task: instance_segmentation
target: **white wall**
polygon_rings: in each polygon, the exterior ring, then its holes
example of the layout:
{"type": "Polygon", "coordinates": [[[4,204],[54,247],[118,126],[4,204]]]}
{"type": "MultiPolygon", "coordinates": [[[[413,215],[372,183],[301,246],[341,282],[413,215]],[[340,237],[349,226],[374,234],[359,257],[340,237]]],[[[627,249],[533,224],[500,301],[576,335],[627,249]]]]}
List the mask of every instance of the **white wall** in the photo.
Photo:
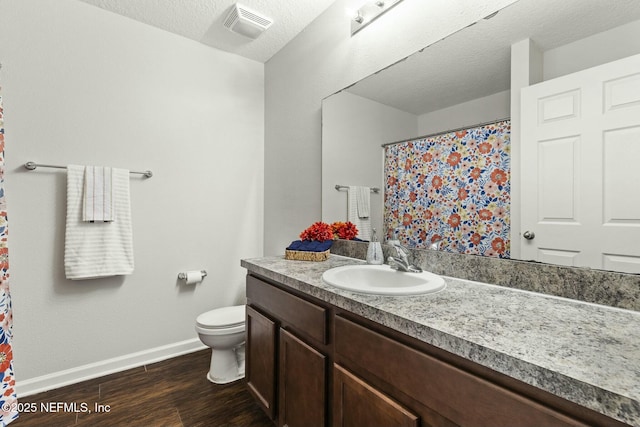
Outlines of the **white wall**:
{"type": "Polygon", "coordinates": [[[326,97],[376,71],[509,4],[515,0],[495,0],[480,2],[469,0],[453,2],[448,0],[404,1],[351,38],[349,19],[345,9],[355,10],[362,4],[362,0],[338,0],[292,41],[267,62],[265,68],[265,254],[282,254],[286,246],[306,227],[321,217],[321,166],[319,161],[321,154],[321,100],[326,97]]]}
{"type": "Polygon", "coordinates": [[[143,360],[148,355],[163,355],[177,349],[200,347],[194,328],[196,315],[207,310],[243,301],[245,271],[239,266],[240,258],[263,255],[264,64],[225,53],[74,0],[4,0],[0,2],[0,73],[5,113],[7,172],[5,176],[10,223],[10,266],[15,328],[14,352],[19,394],[28,391],[26,384],[42,385],[74,376],[73,372],[57,377],[60,371],[72,369],[81,375],[122,364],[143,360]],[[61,170],[41,168],[30,173],[21,167],[28,160],[53,164],[99,164],[136,170],[152,169],[153,179],[131,178],[131,190],[136,270],[132,276],[72,282],[64,278],[63,261],[65,209],[65,173],[61,170]],[[205,268],[210,274],[198,286],[185,286],[176,281],[178,272],[205,268]]]}
{"type": "Polygon", "coordinates": [[[640,53],[640,20],[638,20],[559,47],[545,51],[543,57],[544,61],[543,80],[548,80],[582,70],[620,59],[640,53]]]}
{"type": "Polygon", "coordinates": [[[382,215],[384,199],[383,151],[382,144],[409,138],[417,134],[417,116],[344,91],[324,99],[322,106],[322,220],[329,223],[347,220],[347,191],[336,191],[335,185],[355,185],[381,188],[379,194],[371,193],[371,226],[377,230],[378,236],[381,240],[384,232],[382,225],[382,215]]]}
{"type": "Polygon", "coordinates": [[[459,128],[470,127],[480,123],[489,122],[510,117],[510,92],[508,90],[459,104],[446,108],[418,116],[418,135],[427,135],[459,128]]]}

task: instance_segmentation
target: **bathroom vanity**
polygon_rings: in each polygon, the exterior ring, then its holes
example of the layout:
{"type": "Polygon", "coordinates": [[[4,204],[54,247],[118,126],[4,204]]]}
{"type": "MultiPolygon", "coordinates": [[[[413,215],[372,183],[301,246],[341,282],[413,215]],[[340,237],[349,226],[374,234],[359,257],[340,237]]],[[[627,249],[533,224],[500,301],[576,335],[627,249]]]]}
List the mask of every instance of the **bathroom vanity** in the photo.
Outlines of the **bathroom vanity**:
{"type": "Polygon", "coordinates": [[[640,313],[447,277],[445,290],[433,294],[413,296],[382,296],[353,293],[322,283],[322,272],[337,266],[363,263],[355,259],[333,255],[325,262],[290,261],[277,257],[243,260],[241,265],[247,269],[246,384],[259,404],[278,426],[595,426],[640,425],[640,313]]]}

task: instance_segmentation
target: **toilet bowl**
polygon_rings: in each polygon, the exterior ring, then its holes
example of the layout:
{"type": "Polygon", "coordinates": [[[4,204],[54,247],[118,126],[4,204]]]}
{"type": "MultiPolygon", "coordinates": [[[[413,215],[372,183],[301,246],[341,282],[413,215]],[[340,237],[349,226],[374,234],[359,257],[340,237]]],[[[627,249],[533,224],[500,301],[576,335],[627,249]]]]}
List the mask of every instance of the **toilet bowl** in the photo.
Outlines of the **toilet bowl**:
{"type": "Polygon", "coordinates": [[[245,305],[238,306],[224,307],[203,313],[197,317],[195,328],[201,341],[212,349],[210,369],[207,375],[208,380],[217,384],[225,384],[244,378],[244,352],[245,330],[245,305]]]}

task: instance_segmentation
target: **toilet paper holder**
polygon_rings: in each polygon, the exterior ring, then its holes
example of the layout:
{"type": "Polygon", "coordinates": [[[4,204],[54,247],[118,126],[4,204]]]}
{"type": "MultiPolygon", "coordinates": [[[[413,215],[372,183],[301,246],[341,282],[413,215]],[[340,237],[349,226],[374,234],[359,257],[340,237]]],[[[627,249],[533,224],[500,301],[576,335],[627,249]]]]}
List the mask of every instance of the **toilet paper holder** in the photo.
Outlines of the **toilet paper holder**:
{"type": "MultiPolygon", "coordinates": [[[[178,273],[178,279],[181,280],[186,280],[187,278],[187,273],[185,272],[182,272],[178,273]]],[[[206,270],[201,270],[200,273],[201,273],[201,277],[203,278],[207,276],[207,274],[206,270]]]]}

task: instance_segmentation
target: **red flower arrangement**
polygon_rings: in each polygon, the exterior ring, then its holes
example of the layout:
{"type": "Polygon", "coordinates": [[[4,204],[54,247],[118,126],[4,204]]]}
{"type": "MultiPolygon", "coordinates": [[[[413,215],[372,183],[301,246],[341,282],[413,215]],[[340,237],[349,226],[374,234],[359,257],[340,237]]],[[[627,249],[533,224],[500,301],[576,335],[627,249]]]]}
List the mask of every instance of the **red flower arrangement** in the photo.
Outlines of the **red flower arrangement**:
{"type": "Polygon", "coordinates": [[[353,240],[357,236],[358,232],[357,227],[349,221],[347,222],[333,222],[332,226],[334,238],[339,239],[353,240]]]}
{"type": "Polygon", "coordinates": [[[301,240],[321,241],[332,240],[333,238],[333,231],[332,227],[328,224],[323,222],[316,222],[303,231],[299,236],[301,240]]]}
{"type": "Polygon", "coordinates": [[[357,227],[352,222],[335,222],[330,225],[323,222],[316,222],[303,231],[299,236],[301,240],[322,241],[338,239],[343,239],[352,240],[357,236],[358,232],[357,227]]]}

